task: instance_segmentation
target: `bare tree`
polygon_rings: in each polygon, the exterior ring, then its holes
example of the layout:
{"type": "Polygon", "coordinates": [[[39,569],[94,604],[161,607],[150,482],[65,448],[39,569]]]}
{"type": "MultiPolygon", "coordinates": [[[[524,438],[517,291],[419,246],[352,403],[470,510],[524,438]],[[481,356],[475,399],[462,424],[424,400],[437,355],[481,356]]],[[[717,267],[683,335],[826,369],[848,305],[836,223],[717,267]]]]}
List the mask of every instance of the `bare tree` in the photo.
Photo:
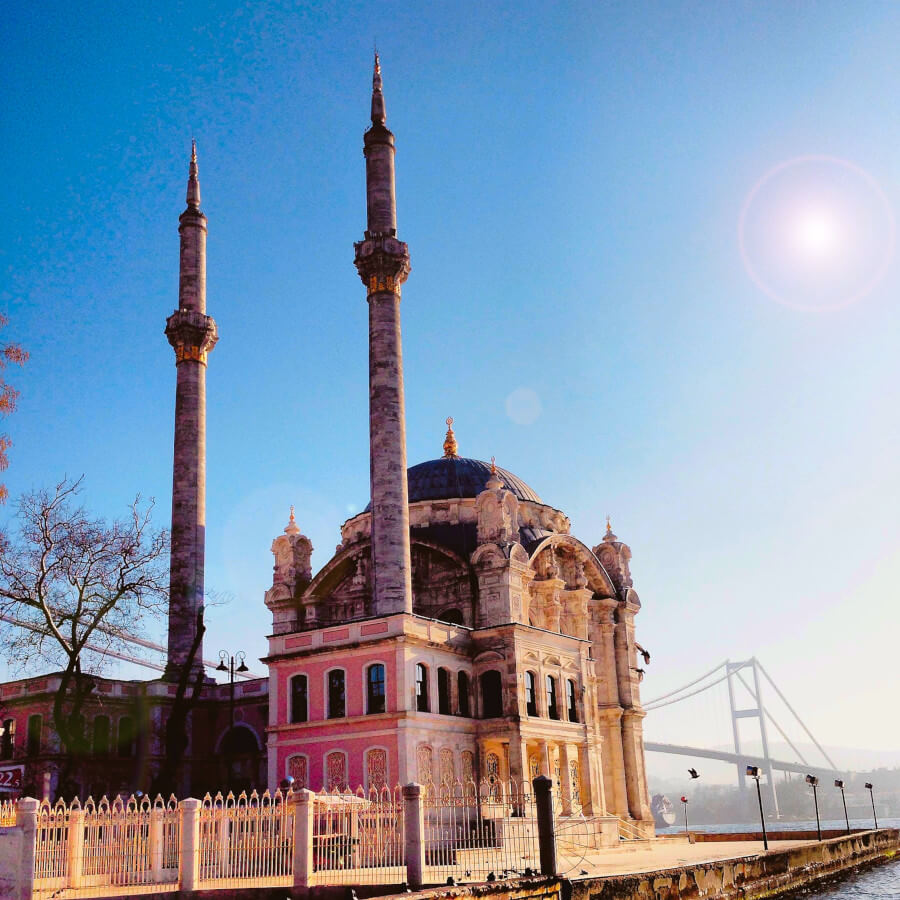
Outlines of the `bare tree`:
{"type": "Polygon", "coordinates": [[[108,660],[107,651],[123,652],[127,647],[126,636],[139,628],[143,618],[160,614],[167,598],[167,531],[151,529],[152,501],[143,504],[139,495],[129,509],[127,520],[110,522],[90,518],[76,502],[82,481],[64,479],[51,490],[40,490],[23,495],[17,505],[17,532],[11,536],[0,530],[0,617],[9,661],[25,671],[41,663],[61,668],[61,684],[54,697],[53,718],[55,728],[69,759],[87,754],[91,745],[85,731],[82,707],[94,688],[94,676],[100,674],[108,660]]]}
{"type": "MultiPolygon", "coordinates": [[[[3,374],[6,367],[11,364],[22,365],[28,360],[28,353],[15,343],[0,344],[0,416],[5,417],[14,411],[19,394],[5,379],[3,374]]],[[[8,466],[7,452],[13,441],[5,434],[1,434],[0,439],[0,470],[5,470],[8,466]]],[[[0,504],[6,501],[8,493],[5,485],[0,484],[0,504]]],[[[8,319],[0,313],[0,329],[8,325],[8,319]]]]}

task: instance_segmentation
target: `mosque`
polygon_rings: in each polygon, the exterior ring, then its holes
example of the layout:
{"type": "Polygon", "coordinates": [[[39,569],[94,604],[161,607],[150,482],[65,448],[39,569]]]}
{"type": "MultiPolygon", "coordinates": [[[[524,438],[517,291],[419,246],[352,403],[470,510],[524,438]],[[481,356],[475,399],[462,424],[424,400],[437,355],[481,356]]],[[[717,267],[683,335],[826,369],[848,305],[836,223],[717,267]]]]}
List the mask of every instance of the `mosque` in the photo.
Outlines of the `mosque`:
{"type": "MultiPolygon", "coordinates": [[[[207,685],[195,711],[183,785],[185,794],[223,786],[222,754],[226,750],[237,786],[274,787],[286,777],[313,789],[474,780],[529,780],[540,773],[553,777],[564,810],[618,816],[653,831],[644,760],[639,654],[648,657],[635,639],[635,618],[641,607],[629,570],[631,550],[608,529],[593,546],[572,536],[566,514],[546,502],[522,479],[491,462],[462,457],[449,419],[442,457],[407,467],[400,316],[401,290],[410,270],[409,249],[398,237],[394,169],[395,137],[387,127],[380,64],[375,55],[370,126],[364,135],[368,227],[355,248],[355,264],[365,288],[369,314],[371,503],[341,526],[341,542],[332,558],[314,575],[311,544],[291,513],[287,528],[273,541],[274,575],[264,600],[273,617],[264,678],[238,682],[233,707],[227,703],[227,685],[207,685]]],[[[206,367],[219,333],[206,308],[206,218],[201,211],[196,149],[190,162],[186,209],[180,217],[180,303],[165,325],[177,361],[168,658],[163,678],[148,682],[101,680],[91,704],[97,765],[87,766],[79,786],[83,793],[133,788],[160,764],[165,719],[179,673],[202,664],[202,651],[190,656],[204,589],[206,367]]],[[[0,782],[4,766],[22,766],[22,781],[34,785],[60,761],[47,714],[55,675],[0,685],[5,734],[0,746],[0,782]]]]}

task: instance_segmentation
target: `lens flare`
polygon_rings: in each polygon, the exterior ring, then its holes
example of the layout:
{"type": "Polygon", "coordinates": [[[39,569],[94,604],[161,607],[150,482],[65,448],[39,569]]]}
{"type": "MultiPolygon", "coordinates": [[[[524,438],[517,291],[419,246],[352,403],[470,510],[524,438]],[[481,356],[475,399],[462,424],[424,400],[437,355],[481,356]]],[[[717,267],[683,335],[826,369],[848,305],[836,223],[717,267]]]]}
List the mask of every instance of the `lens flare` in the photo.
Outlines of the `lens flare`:
{"type": "Polygon", "coordinates": [[[741,256],[748,275],[763,292],[782,303],[799,309],[822,310],[844,307],[868,295],[882,279],[892,259],[895,239],[895,219],[884,192],[869,173],[847,160],[826,156],[803,156],[780,163],[761,176],[748,194],[739,217],[738,234],[741,256]]]}

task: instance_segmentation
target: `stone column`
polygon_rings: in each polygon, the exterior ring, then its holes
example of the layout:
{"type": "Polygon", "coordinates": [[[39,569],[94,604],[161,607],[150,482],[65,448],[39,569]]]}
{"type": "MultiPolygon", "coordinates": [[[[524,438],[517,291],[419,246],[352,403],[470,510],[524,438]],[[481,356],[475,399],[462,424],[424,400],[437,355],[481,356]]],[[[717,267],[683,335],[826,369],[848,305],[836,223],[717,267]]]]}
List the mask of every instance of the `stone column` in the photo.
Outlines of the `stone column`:
{"type": "MultiPolygon", "coordinates": [[[[215,321],[206,314],[206,249],[207,219],[201,211],[195,149],[191,158],[186,210],[179,219],[180,254],[179,308],[167,319],[165,333],[175,352],[176,370],[176,387],[171,534],[168,658],[164,677],[171,681],[179,678],[188,659],[197,628],[197,620],[204,598],[206,444],[206,377],[207,357],[218,338],[215,321]]],[[[202,645],[194,658],[193,671],[202,666],[202,645]]]]}
{"type": "Polygon", "coordinates": [[[379,62],[376,56],[373,84],[372,125],[363,138],[366,161],[368,219],[364,240],[355,244],[355,265],[366,288],[369,307],[369,369],[371,523],[374,591],[372,614],[379,615],[412,611],[412,600],[404,394],[400,316],[400,290],[410,271],[409,252],[406,244],[396,239],[396,208],[394,182],[394,135],[386,128],[379,62]]]}
{"type": "Polygon", "coordinates": [[[572,753],[572,749],[568,743],[564,742],[559,745],[560,765],[560,790],[562,809],[562,814],[567,815],[572,815],[573,799],[572,782],[571,778],[570,765],[574,757],[578,758],[572,753]]]}
{"type": "Polygon", "coordinates": [[[551,778],[549,750],[549,743],[545,740],[541,740],[539,743],[539,747],[541,771],[540,774],[548,778],[551,778]]]}
{"type": "Polygon", "coordinates": [[[417,783],[405,784],[402,790],[405,808],[404,824],[405,830],[405,853],[407,872],[407,883],[411,889],[418,890],[424,884],[425,864],[424,810],[422,796],[422,786],[417,783]]]}

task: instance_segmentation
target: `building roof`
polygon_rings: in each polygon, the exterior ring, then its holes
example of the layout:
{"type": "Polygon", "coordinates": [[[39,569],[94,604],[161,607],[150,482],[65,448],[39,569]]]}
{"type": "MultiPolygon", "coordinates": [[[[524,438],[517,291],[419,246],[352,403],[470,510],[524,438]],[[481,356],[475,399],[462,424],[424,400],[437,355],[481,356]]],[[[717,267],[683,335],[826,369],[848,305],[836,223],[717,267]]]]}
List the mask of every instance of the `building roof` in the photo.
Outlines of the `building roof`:
{"type": "MultiPolygon", "coordinates": [[[[417,464],[407,470],[409,502],[463,498],[473,498],[483,491],[491,473],[491,464],[480,460],[456,457],[444,457],[417,464]]],[[[531,487],[511,472],[497,467],[496,472],[504,487],[512,492],[518,499],[542,503],[541,499],[531,487]]],[[[371,504],[365,508],[370,512],[371,504]]]]}

